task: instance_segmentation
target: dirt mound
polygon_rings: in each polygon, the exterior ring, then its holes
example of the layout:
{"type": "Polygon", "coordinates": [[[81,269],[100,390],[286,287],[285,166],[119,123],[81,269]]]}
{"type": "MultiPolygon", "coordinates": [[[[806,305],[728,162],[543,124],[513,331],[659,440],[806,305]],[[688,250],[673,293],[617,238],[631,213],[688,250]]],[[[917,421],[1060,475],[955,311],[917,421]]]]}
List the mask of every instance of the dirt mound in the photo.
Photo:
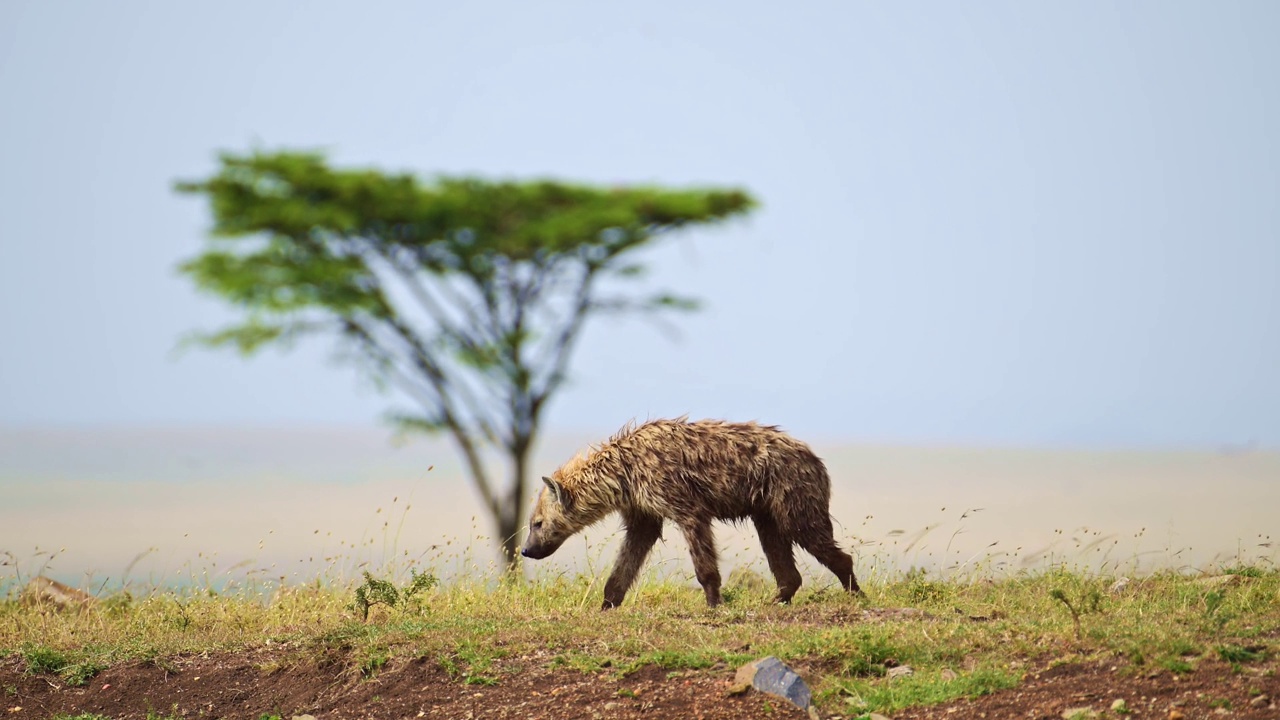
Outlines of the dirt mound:
{"type": "Polygon", "coordinates": [[[389,663],[371,677],[364,677],[352,663],[334,659],[306,662],[261,651],[234,655],[180,658],[165,662],[130,662],[104,670],[83,687],[66,687],[55,677],[25,675],[21,661],[11,660],[0,666],[0,688],[16,688],[16,694],[6,694],[3,717],[14,720],[90,712],[122,720],[149,716],[255,718],[268,715],[312,714],[320,718],[642,718],[807,718],[806,714],[777,699],[757,694],[727,698],[725,678],[733,672],[672,673],[650,666],[623,678],[505,664],[497,684],[470,684],[447,673],[438,663],[424,659],[397,664],[389,663]]]}
{"type": "MultiPolygon", "coordinates": [[[[391,661],[367,678],[350,658],[338,653],[304,660],[289,652],[264,649],[251,652],[130,662],[105,669],[82,687],[68,687],[57,676],[29,675],[16,657],[0,663],[0,688],[4,696],[3,717],[19,720],[90,712],[122,720],[149,716],[255,718],[309,713],[321,718],[706,718],[807,718],[806,714],[778,699],[756,693],[733,698],[725,694],[734,669],[725,667],[673,673],[651,665],[620,678],[611,673],[590,674],[562,668],[550,669],[542,658],[505,659],[490,677],[467,679],[454,676],[433,660],[391,661]]],[[[1276,663],[1238,667],[1218,662],[1203,662],[1187,675],[1097,663],[1060,665],[1029,673],[1020,687],[984,697],[894,713],[894,718],[1059,718],[1069,707],[1108,711],[1114,701],[1122,698],[1134,718],[1201,717],[1230,712],[1230,718],[1280,718],[1280,684],[1276,663]]],[[[834,707],[829,701],[823,715],[853,716],[855,709],[834,707]]]]}

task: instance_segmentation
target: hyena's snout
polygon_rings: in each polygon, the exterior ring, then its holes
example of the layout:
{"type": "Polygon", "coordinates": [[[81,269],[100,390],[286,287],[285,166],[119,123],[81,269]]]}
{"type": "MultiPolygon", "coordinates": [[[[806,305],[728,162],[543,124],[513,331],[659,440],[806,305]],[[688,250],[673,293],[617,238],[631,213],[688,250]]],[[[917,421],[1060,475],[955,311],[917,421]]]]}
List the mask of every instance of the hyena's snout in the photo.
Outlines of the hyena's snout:
{"type": "Polygon", "coordinates": [[[520,551],[522,556],[532,559],[541,559],[549,556],[555,552],[563,542],[565,538],[550,537],[548,533],[544,533],[535,528],[530,533],[520,551]]]}
{"type": "Polygon", "coordinates": [[[551,554],[546,549],[539,546],[531,546],[527,544],[521,548],[521,556],[532,559],[541,559],[546,557],[551,554]]]}

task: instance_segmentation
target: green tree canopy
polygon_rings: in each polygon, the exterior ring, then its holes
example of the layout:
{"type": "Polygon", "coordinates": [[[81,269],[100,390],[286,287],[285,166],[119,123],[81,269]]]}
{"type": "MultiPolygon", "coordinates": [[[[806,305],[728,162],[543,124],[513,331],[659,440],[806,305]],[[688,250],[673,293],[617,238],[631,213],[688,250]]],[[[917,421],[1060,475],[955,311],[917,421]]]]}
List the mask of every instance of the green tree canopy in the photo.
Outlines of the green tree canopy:
{"type": "Polygon", "coordinates": [[[527,461],[548,401],[565,381],[572,350],[586,319],[593,315],[691,310],[696,301],[669,293],[625,293],[623,279],[639,277],[645,269],[633,256],[657,239],[687,226],[713,223],[747,213],[756,203],[745,191],[734,189],[603,188],[544,180],[495,182],[472,177],[440,177],[425,183],[411,175],[331,168],[320,153],[281,152],[220,155],[220,170],[208,179],[177,183],[178,191],[208,197],[214,221],[207,249],[179,267],[199,287],[244,310],[243,322],[196,338],[206,346],[231,346],[246,354],[308,334],[327,333],[337,336],[375,379],[400,389],[416,408],[394,418],[405,427],[449,433],[458,448],[509,560],[513,559],[526,496],[527,461]],[[509,481],[501,488],[481,455],[486,445],[501,449],[509,460],[509,481]]]}

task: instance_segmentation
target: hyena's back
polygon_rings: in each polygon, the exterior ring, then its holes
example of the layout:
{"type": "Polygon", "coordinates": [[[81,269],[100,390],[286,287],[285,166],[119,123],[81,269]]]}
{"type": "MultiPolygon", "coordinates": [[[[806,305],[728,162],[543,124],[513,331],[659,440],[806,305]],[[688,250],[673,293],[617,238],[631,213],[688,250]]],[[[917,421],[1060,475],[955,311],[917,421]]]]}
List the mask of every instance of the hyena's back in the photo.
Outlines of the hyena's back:
{"type": "Polygon", "coordinates": [[[659,420],[620,434],[596,452],[605,453],[616,452],[629,469],[627,480],[635,509],[676,521],[690,517],[727,520],[741,519],[765,513],[773,517],[784,534],[793,537],[812,529],[813,523],[829,517],[830,479],[822,462],[807,445],[771,426],[708,420],[693,422],[659,420]]]}

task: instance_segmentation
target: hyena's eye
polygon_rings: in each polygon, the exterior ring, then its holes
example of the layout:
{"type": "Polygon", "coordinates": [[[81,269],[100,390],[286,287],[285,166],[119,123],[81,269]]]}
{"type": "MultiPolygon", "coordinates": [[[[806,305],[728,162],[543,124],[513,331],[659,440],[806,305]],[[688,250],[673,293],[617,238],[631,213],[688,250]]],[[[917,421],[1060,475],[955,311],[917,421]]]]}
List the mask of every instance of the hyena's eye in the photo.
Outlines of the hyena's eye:
{"type": "Polygon", "coordinates": [[[540,529],[543,525],[543,521],[539,520],[533,522],[532,527],[535,529],[540,529]]]}

